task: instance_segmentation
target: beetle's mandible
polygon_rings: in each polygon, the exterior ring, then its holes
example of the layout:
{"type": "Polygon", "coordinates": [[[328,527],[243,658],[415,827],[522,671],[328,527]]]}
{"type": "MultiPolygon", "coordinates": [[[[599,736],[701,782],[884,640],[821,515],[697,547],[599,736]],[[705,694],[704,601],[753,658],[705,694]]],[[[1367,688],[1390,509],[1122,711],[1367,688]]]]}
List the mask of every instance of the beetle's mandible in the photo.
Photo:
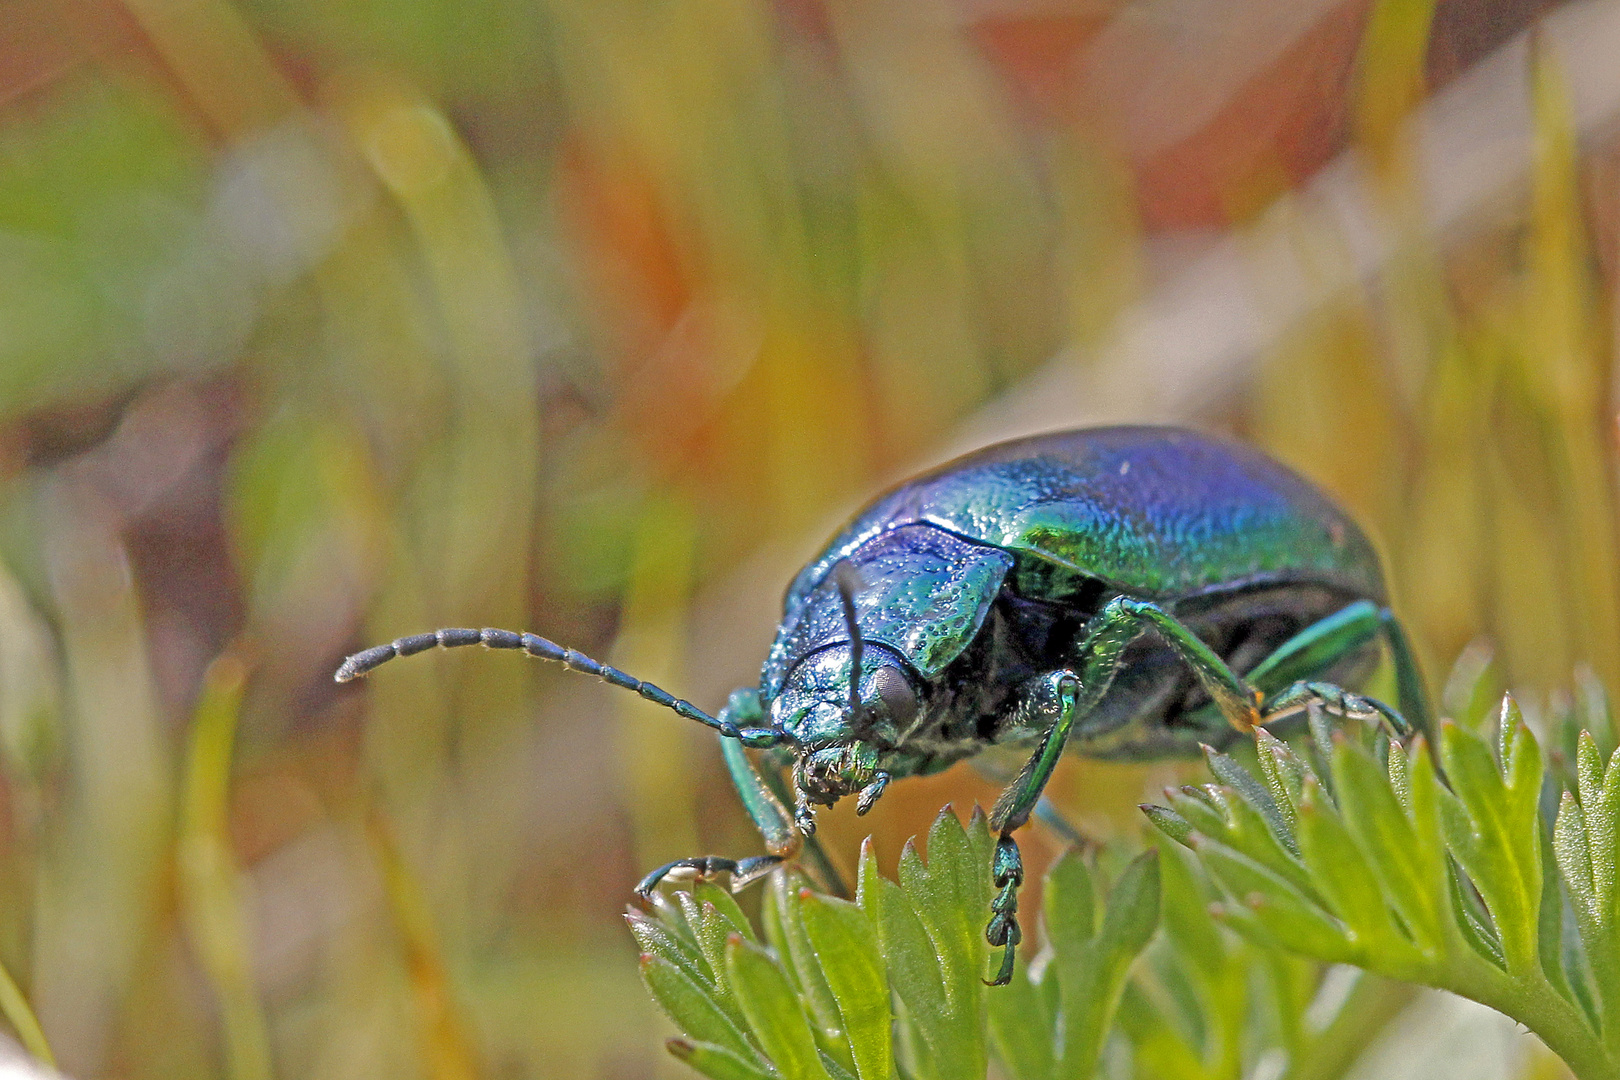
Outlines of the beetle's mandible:
{"type": "Polygon", "coordinates": [[[1053,433],[987,447],[897,486],[862,510],[794,580],[758,686],[735,691],[717,715],[535,634],[453,628],[401,639],[348,657],[335,677],[348,682],[392,658],[439,646],[481,645],[519,650],[601,678],[717,730],[731,777],[768,853],[739,861],[706,855],[660,867],[637,886],[645,896],[666,876],[730,875],[735,889],[797,854],[815,826],[814,808],[853,794],[864,814],[893,780],[937,771],[995,744],[1027,744],[1031,756],[992,810],[994,899],[986,937],[1004,950],[993,983],[1009,980],[1018,941],[1017,892],[1024,874],[1014,832],[1029,819],[1064,749],[1095,756],[1142,757],[1188,753],[1317,705],[1339,716],[1380,717],[1400,734],[1432,727],[1422,679],[1406,637],[1389,609],[1378,557],[1357,524],[1320,491],[1267,456],[1241,444],[1169,427],[1111,427],[1053,433]],[[1398,709],[1351,691],[1374,665],[1382,645],[1397,676],[1398,709]]]}

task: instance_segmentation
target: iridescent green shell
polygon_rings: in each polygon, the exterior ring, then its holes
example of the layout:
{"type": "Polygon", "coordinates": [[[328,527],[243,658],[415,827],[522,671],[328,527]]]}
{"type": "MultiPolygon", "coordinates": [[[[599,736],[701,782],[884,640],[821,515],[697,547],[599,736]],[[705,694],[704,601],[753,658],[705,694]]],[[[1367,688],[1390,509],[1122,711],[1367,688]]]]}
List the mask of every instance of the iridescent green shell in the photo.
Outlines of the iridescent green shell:
{"type": "Polygon", "coordinates": [[[864,561],[884,552],[877,576],[898,575],[875,604],[863,602],[862,633],[897,648],[928,678],[968,646],[1006,573],[1013,591],[1029,599],[1063,602],[1097,589],[1153,600],[1167,606],[1265,586],[1314,584],[1340,596],[1384,602],[1385,590],[1377,554],[1358,526],[1316,487],[1262,453],[1241,444],[1181,429],[1154,427],[1113,427],[1047,434],[987,447],[899,485],[862,510],[798,576],[786,594],[783,625],[763,673],[762,691],[771,698],[794,663],[816,648],[848,638],[829,576],[839,561],[864,561]],[[920,562],[908,572],[899,564],[909,553],[920,562]],[[945,533],[957,544],[931,539],[945,533]]]}
{"type": "MultiPolygon", "coordinates": [[[[847,555],[863,585],[854,595],[856,619],[864,641],[885,645],[906,659],[925,678],[936,675],[962,652],[979,630],[1014,558],[1006,551],[963,540],[942,530],[920,525],[900,525],[872,537],[847,555]]],[[[762,687],[767,699],[775,698],[791,665],[823,646],[850,640],[840,594],[834,581],[827,577],[807,593],[786,617],[765,666],[762,687]]]]}
{"type": "Polygon", "coordinates": [[[963,538],[1014,553],[1020,588],[1034,598],[1062,599],[1080,578],[1097,579],[1119,593],[1155,600],[1173,600],[1262,584],[1311,583],[1382,602],[1385,589],[1376,552],[1358,526],[1315,486],[1260,452],[1238,443],[1181,429],[1154,427],[1113,427],[1047,434],[996,445],[954,460],[891,490],[863,509],[795,579],[784,604],[790,614],[843,558],[878,534],[912,523],[928,523],[963,538]]]}

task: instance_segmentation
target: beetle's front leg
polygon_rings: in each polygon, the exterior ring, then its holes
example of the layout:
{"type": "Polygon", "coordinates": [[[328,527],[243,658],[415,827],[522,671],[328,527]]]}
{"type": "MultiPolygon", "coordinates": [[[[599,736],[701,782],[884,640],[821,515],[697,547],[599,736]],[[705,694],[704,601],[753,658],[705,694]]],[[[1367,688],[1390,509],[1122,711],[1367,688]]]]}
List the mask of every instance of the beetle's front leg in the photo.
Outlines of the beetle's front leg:
{"type": "Polygon", "coordinates": [[[650,899],[659,884],[665,880],[710,881],[721,876],[729,876],[731,891],[737,891],[766,874],[785,860],[772,854],[736,860],[715,856],[699,856],[672,861],[651,872],[638,883],[634,891],[636,896],[645,901],[650,899]]]}
{"type": "Polygon", "coordinates": [[[992,916],[986,929],[987,942],[1004,950],[998,973],[989,985],[1004,985],[1010,981],[1021,931],[1017,918],[1017,892],[1024,878],[1020,851],[1011,834],[1028,820],[1059,760],[1076,718],[1080,714],[1081,680],[1074,672],[1063,670],[1032,680],[1017,707],[1024,715],[1020,719],[1029,726],[1047,727],[1040,744],[1012,784],[1003,792],[991,814],[989,824],[997,839],[992,868],[994,884],[998,892],[992,903],[992,916]]]}
{"type": "MultiPolygon", "coordinates": [[[[797,853],[803,840],[790,815],[737,739],[721,736],[720,741],[722,754],[734,786],[746,810],[763,838],[768,855],[736,860],[713,856],[701,856],[674,861],[652,872],[637,885],[636,894],[647,898],[664,878],[671,875],[704,881],[723,874],[730,874],[732,891],[740,889],[797,853]]],[[[719,718],[739,728],[759,728],[763,712],[757,692],[749,689],[734,691],[719,718]]]]}

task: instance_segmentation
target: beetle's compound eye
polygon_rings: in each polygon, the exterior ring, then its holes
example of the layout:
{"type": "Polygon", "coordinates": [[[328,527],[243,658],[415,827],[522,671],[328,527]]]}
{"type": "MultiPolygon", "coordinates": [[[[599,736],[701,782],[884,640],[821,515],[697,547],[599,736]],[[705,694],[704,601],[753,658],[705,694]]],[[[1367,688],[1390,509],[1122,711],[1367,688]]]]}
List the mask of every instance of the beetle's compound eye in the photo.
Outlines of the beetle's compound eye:
{"type": "Polygon", "coordinates": [[[879,667],[871,676],[871,683],[876,695],[897,727],[903,729],[915,716],[919,707],[918,697],[907,675],[898,667],[886,664],[879,667]]]}

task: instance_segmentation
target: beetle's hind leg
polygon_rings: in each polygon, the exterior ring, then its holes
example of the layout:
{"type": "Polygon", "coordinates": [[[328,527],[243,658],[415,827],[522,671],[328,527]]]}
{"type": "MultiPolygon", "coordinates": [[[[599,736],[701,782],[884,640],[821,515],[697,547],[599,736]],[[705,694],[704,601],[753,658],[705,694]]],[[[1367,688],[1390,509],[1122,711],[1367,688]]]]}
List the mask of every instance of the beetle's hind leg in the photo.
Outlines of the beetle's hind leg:
{"type": "Polygon", "coordinates": [[[1336,715],[1365,719],[1382,718],[1396,736],[1405,740],[1416,730],[1433,738],[1432,722],[1422,676],[1402,628],[1389,609],[1365,600],[1351,604],[1301,630],[1248,672],[1244,679],[1262,693],[1262,723],[1269,723],[1303,711],[1315,701],[1336,715]],[[1380,701],[1320,680],[1321,674],[1380,636],[1384,639],[1394,668],[1400,710],[1380,701]]]}
{"type": "Polygon", "coordinates": [[[1320,705],[1328,712],[1346,718],[1362,720],[1382,719],[1389,727],[1394,738],[1405,739],[1413,733],[1412,725],[1396,710],[1380,700],[1348,691],[1334,684],[1314,681],[1300,681],[1267,698],[1262,713],[1262,725],[1304,712],[1313,705],[1320,705]]]}

